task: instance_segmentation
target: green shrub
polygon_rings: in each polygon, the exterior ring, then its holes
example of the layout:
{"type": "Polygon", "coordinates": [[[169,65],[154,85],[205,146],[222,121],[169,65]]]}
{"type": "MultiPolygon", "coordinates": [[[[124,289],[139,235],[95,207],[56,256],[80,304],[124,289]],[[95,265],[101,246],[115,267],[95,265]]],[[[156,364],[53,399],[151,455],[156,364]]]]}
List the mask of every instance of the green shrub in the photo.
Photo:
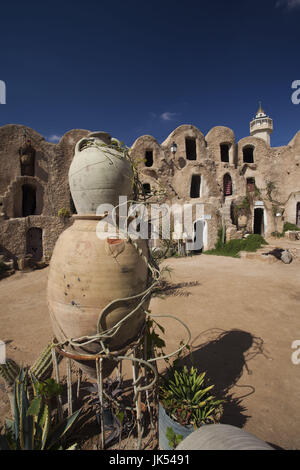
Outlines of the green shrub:
{"type": "Polygon", "coordinates": [[[296,225],[289,222],[286,222],[284,223],[283,232],[281,232],[281,233],[277,231],[271,233],[271,236],[276,238],[280,238],[284,237],[285,232],[290,231],[300,231],[300,228],[296,225]]]}
{"type": "Polygon", "coordinates": [[[206,251],[205,254],[221,256],[228,256],[238,258],[239,256],[239,252],[242,251],[254,252],[262,246],[260,245],[266,245],[268,244],[261,235],[255,234],[250,234],[247,238],[243,239],[231,240],[227,243],[223,245],[220,244],[218,239],[215,249],[206,251]]]}
{"type": "Polygon", "coordinates": [[[284,225],[284,227],[283,232],[290,231],[300,231],[300,228],[296,225],[289,222],[285,222],[284,225]]]}
{"type": "Polygon", "coordinates": [[[272,237],[277,238],[282,238],[284,236],[284,232],[281,233],[277,231],[273,232],[271,234],[272,237]]]}

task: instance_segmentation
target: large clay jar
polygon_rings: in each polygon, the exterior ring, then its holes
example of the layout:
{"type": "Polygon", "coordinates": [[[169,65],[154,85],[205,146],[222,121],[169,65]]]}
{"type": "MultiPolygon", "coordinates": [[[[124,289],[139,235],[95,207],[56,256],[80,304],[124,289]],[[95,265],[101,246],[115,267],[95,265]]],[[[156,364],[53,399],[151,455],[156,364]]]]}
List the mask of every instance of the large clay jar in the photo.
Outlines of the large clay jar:
{"type": "Polygon", "coordinates": [[[117,139],[112,140],[109,134],[104,132],[95,132],[82,139],[76,144],[74,157],[69,170],[69,184],[75,206],[78,214],[95,214],[99,205],[108,203],[116,206],[119,202],[119,196],[130,196],[132,187],[133,174],[130,162],[124,158],[122,152],[111,144],[117,139]]]}
{"type": "MultiPolygon", "coordinates": [[[[62,342],[69,338],[79,338],[85,335],[94,336],[97,330],[97,323],[101,310],[113,300],[131,297],[143,292],[147,288],[148,268],[144,255],[148,259],[148,248],[146,240],[136,240],[139,250],[125,239],[111,238],[109,233],[104,231],[96,233],[97,225],[101,216],[82,215],[75,215],[74,224],[62,233],[57,242],[51,259],[48,283],[48,305],[54,333],[58,341],[62,342]]],[[[104,342],[112,352],[121,350],[138,337],[145,321],[145,313],[141,306],[123,325],[112,339],[104,342]]],[[[119,301],[113,304],[102,319],[100,326],[102,331],[110,328],[131,312],[142,298],[131,301],[119,301]]],[[[100,342],[96,342],[87,346],[75,348],[69,346],[67,351],[76,351],[82,354],[99,352],[101,348],[100,342]]],[[[95,377],[95,362],[80,361],[80,368],[92,378],[95,377]]],[[[108,375],[116,365],[115,361],[104,360],[104,376],[108,375]]],[[[147,308],[147,301],[142,307],[147,308]]]]}

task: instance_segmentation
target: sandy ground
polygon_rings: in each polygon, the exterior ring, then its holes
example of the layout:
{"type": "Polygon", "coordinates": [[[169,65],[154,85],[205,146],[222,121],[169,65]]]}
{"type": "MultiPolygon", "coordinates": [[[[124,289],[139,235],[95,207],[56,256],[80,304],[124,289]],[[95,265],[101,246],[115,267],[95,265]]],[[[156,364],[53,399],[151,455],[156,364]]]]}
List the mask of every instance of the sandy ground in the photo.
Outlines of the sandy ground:
{"type": "MultiPolygon", "coordinates": [[[[164,299],[154,298],[151,302],[152,314],[173,315],[184,321],[191,330],[193,361],[200,371],[206,370],[218,394],[227,394],[228,400],[225,405],[223,421],[243,428],[268,442],[285,449],[300,449],[300,365],[293,365],[291,358],[293,352],[291,345],[294,340],[300,340],[300,262],[294,261],[290,266],[277,262],[271,265],[260,261],[202,255],[190,258],[168,259],[164,264],[172,267],[171,287],[164,299]]],[[[48,268],[27,273],[17,273],[13,276],[0,281],[0,339],[7,341],[7,356],[25,364],[30,364],[51,338],[51,327],[47,311],[46,290],[48,268]]],[[[156,319],[166,328],[167,351],[176,350],[180,340],[186,337],[183,327],[174,320],[167,318],[156,319]]],[[[2,383],[0,389],[0,419],[9,414],[9,407],[2,383]]]]}

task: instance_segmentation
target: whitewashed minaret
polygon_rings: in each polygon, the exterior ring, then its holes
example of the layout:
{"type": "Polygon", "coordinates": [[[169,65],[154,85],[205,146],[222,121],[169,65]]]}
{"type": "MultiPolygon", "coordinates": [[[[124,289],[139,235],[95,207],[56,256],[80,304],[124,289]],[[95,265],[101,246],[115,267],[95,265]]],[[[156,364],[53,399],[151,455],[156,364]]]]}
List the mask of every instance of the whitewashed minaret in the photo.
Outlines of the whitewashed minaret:
{"type": "Polygon", "coordinates": [[[250,122],[250,135],[253,136],[260,138],[266,141],[267,144],[270,145],[270,136],[273,131],[273,120],[268,116],[267,116],[262,107],[261,102],[259,102],[259,108],[254,119],[250,122]]]}

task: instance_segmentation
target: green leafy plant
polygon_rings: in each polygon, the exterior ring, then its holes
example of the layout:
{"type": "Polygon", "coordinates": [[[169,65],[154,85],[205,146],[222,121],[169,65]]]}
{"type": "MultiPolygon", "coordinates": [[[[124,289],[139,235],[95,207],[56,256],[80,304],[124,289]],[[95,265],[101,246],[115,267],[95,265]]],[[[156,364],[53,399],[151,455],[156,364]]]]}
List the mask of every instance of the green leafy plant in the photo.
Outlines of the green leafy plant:
{"type": "Polygon", "coordinates": [[[159,396],[162,404],[168,415],[183,426],[192,425],[197,428],[203,424],[214,423],[220,419],[222,409],[221,404],[224,400],[218,400],[210,393],[214,386],[209,384],[209,382],[206,378],[206,373],[198,374],[197,369],[192,366],[189,370],[185,365],[182,370],[172,369],[171,374],[164,378],[159,390],[159,396]]]}
{"type": "Polygon", "coordinates": [[[268,198],[272,203],[273,201],[272,193],[275,191],[276,191],[276,183],[272,181],[267,181],[266,187],[266,191],[268,198]]]}
{"type": "MultiPolygon", "coordinates": [[[[53,379],[49,379],[44,383],[40,383],[34,375],[22,367],[14,383],[14,411],[12,420],[6,420],[4,431],[0,436],[0,450],[58,450],[63,448],[63,440],[68,432],[75,422],[81,411],[81,410],[76,411],[72,416],[59,421],[56,409],[52,411],[51,404],[51,398],[61,391],[59,386],[53,379]],[[33,391],[33,398],[30,397],[33,391]]],[[[75,449],[74,445],[68,449],[75,449]]]]}
{"type": "Polygon", "coordinates": [[[166,437],[168,440],[169,447],[172,449],[176,448],[183,439],[183,436],[179,434],[176,434],[172,428],[167,426],[166,437]]]}

